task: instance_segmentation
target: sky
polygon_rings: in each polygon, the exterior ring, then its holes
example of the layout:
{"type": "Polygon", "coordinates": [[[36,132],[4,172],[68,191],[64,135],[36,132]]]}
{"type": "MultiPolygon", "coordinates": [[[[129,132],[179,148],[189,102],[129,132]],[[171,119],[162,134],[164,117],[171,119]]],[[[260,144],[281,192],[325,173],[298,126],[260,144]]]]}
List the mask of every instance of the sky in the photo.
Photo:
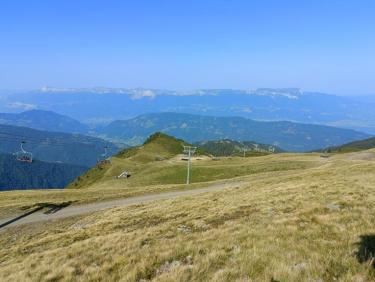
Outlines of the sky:
{"type": "Polygon", "coordinates": [[[298,87],[305,90],[318,91],[340,95],[375,95],[375,0],[311,1],[268,0],[228,1],[220,0],[190,1],[136,0],[131,1],[37,0],[1,0],[0,5],[0,89],[35,89],[43,86],[64,87],[115,87],[132,88],[137,87],[163,89],[187,90],[203,88],[228,88],[245,89],[263,87],[298,87]]]}

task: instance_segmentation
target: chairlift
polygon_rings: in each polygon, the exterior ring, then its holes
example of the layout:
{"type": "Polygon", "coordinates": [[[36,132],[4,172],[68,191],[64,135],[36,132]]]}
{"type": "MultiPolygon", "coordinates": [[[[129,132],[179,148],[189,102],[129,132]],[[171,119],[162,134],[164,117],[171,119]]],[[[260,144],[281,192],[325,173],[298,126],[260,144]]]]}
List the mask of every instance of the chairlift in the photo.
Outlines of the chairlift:
{"type": "Polygon", "coordinates": [[[17,152],[16,154],[16,158],[18,161],[32,163],[33,161],[33,154],[31,152],[27,152],[24,148],[24,144],[26,144],[26,141],[22,141],[20,145],[21,151],[17,152]]]}

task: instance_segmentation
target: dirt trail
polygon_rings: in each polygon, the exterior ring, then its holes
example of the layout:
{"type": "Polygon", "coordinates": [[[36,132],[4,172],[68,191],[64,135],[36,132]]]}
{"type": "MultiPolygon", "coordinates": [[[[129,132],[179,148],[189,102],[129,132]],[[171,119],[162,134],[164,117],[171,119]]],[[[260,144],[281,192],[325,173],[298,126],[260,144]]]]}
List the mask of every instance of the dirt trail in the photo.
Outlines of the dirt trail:
{"type": "Polygon", "coordinates": [[[243,182],[236,181],[232,182],[227,182],[214,184],[201,188],[179,191],[168,192],[156,194],[152,194],[115,200],[98,202],[74,206],[68,206],[58,210],[58,211],[51,213],[46,212],[39,208],[34,212],[29,212],[24,215],[14,215],[13,217],[0,220],[0,230],[4,229],[8,227],[31,223],[65,218],[73,216],[82,215],[97,211],[115,207],[127,206],[135,204],[140,204],[158,200],[171,199],[184,196],[190,196],[201,193],[221,190],[227,188],[239,187],[243,182]]]}

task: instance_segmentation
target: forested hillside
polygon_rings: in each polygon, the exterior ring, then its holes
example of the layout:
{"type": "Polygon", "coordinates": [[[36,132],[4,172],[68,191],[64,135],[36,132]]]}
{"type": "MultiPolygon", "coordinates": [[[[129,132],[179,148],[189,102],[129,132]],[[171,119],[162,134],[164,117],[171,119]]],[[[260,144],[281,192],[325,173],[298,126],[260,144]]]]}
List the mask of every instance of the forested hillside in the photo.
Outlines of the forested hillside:
{"type": "Polygon", "coordinates": [[[256,156],[269,154],[282,152],[283,150],[276,146],[265,144],[260,144],[255,142],[249,141],[242,141],[244,142],[230,140],[225,138],[225,140],[211,141],[207,141],[194,143],[208,153],[215,156],[256,156]]]}
{"type": "Polygon", "coordinates": [[[31,163],[20,162],[15,159],[15,156],[7,154],[0,154],[0,191],[18,189],[31,189],[54,188],[64,188],[68,183],[87,170],[86,167],[68,164],[48,163],[37,160],[35,160],[31,163]]]}
{"type": "Polygon", "coordinates": [[[78,134],[73,134],[53,132],[37,130],[28,128],[8,125],[0,125],[0,140],[1,144],[0,149],[0,153],[5,153],[12,154],[20,150],[20,145],[21,141],[25,141],[25,150],[32,152],[36,159],[48,162],[57,162],[80,165],[81,166],[89,167],[97,163],[98,159],[102,158],[102,155],[105,151],[105,147],[108,147],[108,155],[116,153],[118,149],[115,145],[102,139],[78,134]]]}
{"type": "Polygon", "coordinates": [[[114,121],[106,127],[102,129],[101,133],[106,137],[121,141],[131,145],[137,145],[142,143],[151,134],[155,132],[162,132],[185,140],[191,143],[212,140],[230,139],[237,141],[242,141],[251,140],[255,142],[278,146],[288,151],[309,151],[324,147],[340,145],[349,142],[370,137],[370,135],[352,130],[326,126],[281,121],[277,122],[262,122],[240,117],[219,117],[172,113],[161,113],[159,114],[147,114],[131,119],[114,121]]]}

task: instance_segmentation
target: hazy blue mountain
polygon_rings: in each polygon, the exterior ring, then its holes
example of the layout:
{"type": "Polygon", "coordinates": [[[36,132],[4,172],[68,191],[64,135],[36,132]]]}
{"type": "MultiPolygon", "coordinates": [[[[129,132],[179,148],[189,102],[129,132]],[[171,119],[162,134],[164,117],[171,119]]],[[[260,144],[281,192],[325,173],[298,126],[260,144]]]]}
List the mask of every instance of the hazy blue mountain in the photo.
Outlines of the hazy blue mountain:
{"type": "Polygon", "coordinates": [[[279,147],[267,144],[263,144],[251,141],[235,141],[228,139],[222,139],[224,140],[204,141],[195,143],[193,144],[197,146],[202,149],[206,152],[214,156],[257,156],[266,154],[277,153],[283,152],[283,150],[279,147]]]}
{"type": "Polygon", "coordinates": [[[33,153],[36,159],[47,162],[57,162],[80,165],[82,166],[89,167],[95,164],[104,152],[104,147],[108,145],[108,154],[115,154],[119,149],[113,144],[107,141],[101,139],[78,134],[74,134],[36,130],[25,127],[21,127],[9,125],[0,125],[0,153],[9,153],[11,154],[20,151],[20,144],[22,140],[26,141],[24,148],[33,153]]]}
{"type": "Polygon", "coordinates": [[[256,121],[240,117],[216,117],[174,113],[158,113],[142,115],[132,119],[115,121],[102,129],[101,133],[107,137],[120,140],[128,144],[134,145],[141,144],[151,133],[159,131],[185,140],[189,142],[195,142],[211,140],[228,139],[239,141],[253,140],[260,143],[275,145],[287,151],[308,151],[329,146],[334,146],[360,139],[369,138],[368,134],[363,133],[352,130],[319,125],[304,124],[289,122],[264,122],[256,121]]]}
{"type": "Polygon", "coordinates": [[[285,89],[272,89],[266,88],[254,90],[206,89],[187,92],[178,91],[147,89],[117,89],[105,88],[71,89],[44,88],[37,91],[17,92],[0,95],[0,111],[9,112],[18,112],[25,109],[45,109],[68,115],[83,122],[89,122],[97,124],[106,123],[118,119],[125,119],[132,118],[145,113],[166,112],[173,112],[219,116],[239,116],[259,120],[265,120],[272,121],[283,120],[315,124],[322,124],[355,129],[375,134],[375,100],[364,97],[342,97],[320,93],[304,92],[298,89],[289,88],[285,89]]]}
{"type": "Polygon", "coordinates": [[[37,110],[30,110],[20,113],[0,113],[0,124],[5,124],[9,125],[22,126],[42,130],[59,132],[76,133],[88,133],[88,126],[83,124],[76,120],[64,115],[61,115],[51,111],[37,110]]]}
{"type": "Polygon", "coordinates": [[[19,189],[32,189],[55,188],[64,188],[69,183],[88,169],[87,167],[68,164],[53,163],[49,163],[36,160],[31,163],[25,163],[16,161],[13,155],[5,154],[0,154],[0,191],[19,189]]]}

